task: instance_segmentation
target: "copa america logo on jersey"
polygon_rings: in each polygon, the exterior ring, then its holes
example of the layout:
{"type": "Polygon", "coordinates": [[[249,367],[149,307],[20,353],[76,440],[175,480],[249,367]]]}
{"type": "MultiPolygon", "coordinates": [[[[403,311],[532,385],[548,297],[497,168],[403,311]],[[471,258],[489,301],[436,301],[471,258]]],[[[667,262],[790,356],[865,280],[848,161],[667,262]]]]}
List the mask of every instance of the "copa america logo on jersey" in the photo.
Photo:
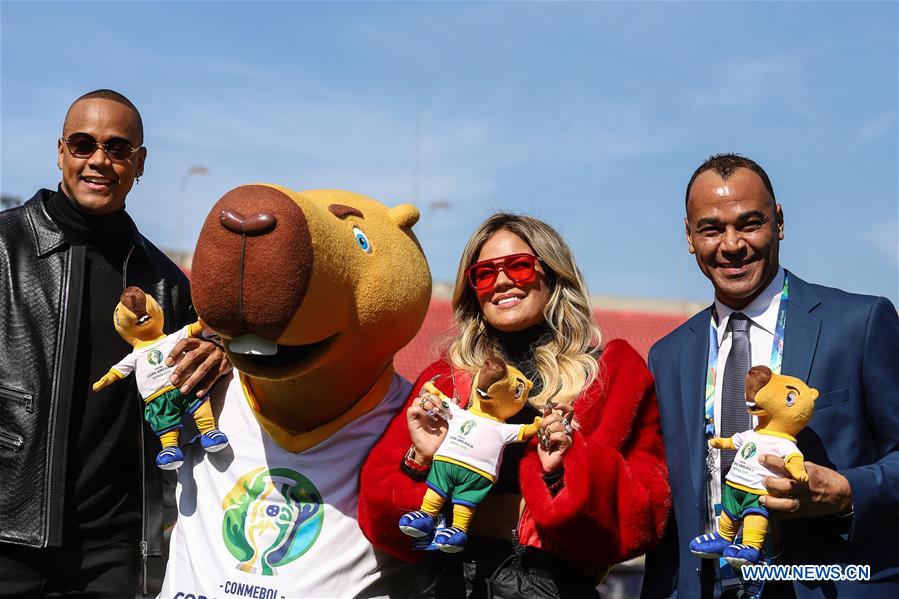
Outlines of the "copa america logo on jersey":
{"type": "Polygon", "coordinates": [[[297,559],[313,546],[322,529],[324,516],[321,494],[306,477],[290,469],[260,467],[249,472],[240,478],[224,499],[222,505],[224,512],[222,531],[224,542],[230,553],[238,560],[237,570],[270,576],[277,574],[277,569],[297,559]]]}
{"type": "Polygon", "coordinates": [[[469,420],[461,424],[460,431],[463,435],[468,436],[477,425],[477,422],[473,420],[469,420]]]}
{"type": "Polygon", "coordinates": [[[749,459],[755,455],[757,450],[755,443],[750,442],[743,446],[741,451],[741,455],[743,459],[749,459]]]}
{"type": "Polygon", "coordinates": [[[147,353],[147,359],[148,363],[155,366],[162,362],[162,352],[157,349],[154,349],[147,353]]]}

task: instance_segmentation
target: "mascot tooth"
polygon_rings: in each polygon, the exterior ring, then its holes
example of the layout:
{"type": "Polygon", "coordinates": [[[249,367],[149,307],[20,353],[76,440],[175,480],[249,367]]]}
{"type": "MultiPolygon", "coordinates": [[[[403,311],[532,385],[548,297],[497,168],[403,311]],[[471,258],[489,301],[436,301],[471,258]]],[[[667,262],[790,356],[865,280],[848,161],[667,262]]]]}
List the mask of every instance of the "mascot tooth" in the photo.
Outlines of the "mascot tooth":
{"type": "Polygon", "coordinates": [[[213,390],[212,407],[232,446],[214,455],[189,448],[178,480],[178,520],[172,534],[170,556],[161,597],[179,596],[340,597],[371,595],[390,561],[371,547],[356,523],[359,470],[365,457],[408,396],[412,385],[394,373],[392,358],[418,331],[430,303],[431,279],[425,257],[411,229],[420,216],[414,205],[388,207],[370,198],[349,192],[330,190],[296,192],[273,184],[240,186],[224,195],[206,218],[196,249],[192,269],[193,302],[204,323],[219,333],[237,374],[213,390]]]}

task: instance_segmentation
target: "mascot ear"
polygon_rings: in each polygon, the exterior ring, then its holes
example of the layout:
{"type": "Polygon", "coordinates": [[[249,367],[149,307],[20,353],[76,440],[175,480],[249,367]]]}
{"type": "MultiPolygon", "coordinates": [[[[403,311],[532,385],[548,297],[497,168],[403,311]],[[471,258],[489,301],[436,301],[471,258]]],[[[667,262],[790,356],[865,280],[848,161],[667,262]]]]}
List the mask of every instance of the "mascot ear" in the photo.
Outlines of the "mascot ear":
{"type": "Polygon", "coordinates": [[[416,206],[409,204],[401,204],[387,210],[391,220],[400,228],[409,229],[418,222],[420,215],[419,211],[416,206]]]}

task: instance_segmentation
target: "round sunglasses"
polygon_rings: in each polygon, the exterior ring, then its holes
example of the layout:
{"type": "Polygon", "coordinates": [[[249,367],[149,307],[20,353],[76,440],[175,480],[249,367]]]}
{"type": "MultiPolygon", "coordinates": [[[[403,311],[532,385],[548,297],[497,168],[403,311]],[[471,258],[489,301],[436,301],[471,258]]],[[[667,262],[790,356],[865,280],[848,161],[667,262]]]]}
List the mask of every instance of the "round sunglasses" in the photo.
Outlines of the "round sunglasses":
{"type": "Polygon", "coordinates": [[[61,139],[64,143],[73,157],[81,159],[90,158],[100,147],[111,160],[124,161],[130,159],[132,155],[143,146],[133,147],[127,139],[119,138],[114,138],[104,143],[100,143],[90,134],[81,132],[77,132],[61,139]]]}
{"type": "Polygon", "coordinates": [[[534,282],[537,277],[536,263],[543,261],[533,254],[521,253],[494,258],[474,263],[466,271],[466,275],[469,285],[476,291],[486,291],[494,288],[500,271],[504,272],[517,285],[525,285],[534,282]]]}

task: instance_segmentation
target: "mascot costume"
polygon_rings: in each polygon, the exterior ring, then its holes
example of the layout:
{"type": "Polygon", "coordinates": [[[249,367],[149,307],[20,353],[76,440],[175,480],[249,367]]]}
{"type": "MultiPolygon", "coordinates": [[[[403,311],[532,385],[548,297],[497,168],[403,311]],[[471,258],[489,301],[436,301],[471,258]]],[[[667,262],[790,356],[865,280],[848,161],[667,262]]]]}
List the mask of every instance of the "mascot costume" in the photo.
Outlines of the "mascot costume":
{"type": "Polygon", "coordinates": [[[192,269],[193,302],[203,322],[220,334],[236,372],[232,380],[218,384],[210,399],[220,427],[228,433],[230,447],[211,455],[192,445],[178,474],[178,519],[172,533],[170,555],[161,597],[260,597],[271,598],[368,596],[385,569],[386,556],[375,551],[363,535],[356,520],[359,472],[366,455],[410,394],[411,385],[394,372],[392,358],[418,331],[429,305],[432,282],[425,257],[411,229],[420,215],[411,204],[390,208],[359,194],[325,190],[296,192],[274,185],[247,185],[228,192],[213,208],[200,234],[192,269]]]}

